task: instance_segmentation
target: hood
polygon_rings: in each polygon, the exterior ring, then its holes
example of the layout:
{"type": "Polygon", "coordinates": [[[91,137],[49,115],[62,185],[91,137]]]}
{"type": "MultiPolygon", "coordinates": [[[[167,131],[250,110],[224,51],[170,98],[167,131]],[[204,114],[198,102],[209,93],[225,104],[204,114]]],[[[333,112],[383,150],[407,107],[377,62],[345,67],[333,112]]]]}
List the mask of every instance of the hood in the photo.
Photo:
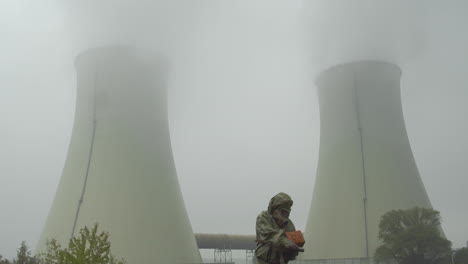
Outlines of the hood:
{"type": "Polygon", "coordinates": [[[283,208],[288,209],[290,210],[293,204],[293,202],[291,198],[288,194],[281,192],[271,198],[268,208],[268,211],[271,215],[273,211],[273,210],[277,208],[283,208]]]}

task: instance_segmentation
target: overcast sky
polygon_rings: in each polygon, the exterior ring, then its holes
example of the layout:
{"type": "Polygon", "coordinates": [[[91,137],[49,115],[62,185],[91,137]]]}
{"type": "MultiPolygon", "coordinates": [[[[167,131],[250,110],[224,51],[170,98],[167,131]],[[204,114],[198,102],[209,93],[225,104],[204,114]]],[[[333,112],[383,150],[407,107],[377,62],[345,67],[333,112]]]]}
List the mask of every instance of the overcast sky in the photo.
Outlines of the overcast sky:
{"type": "Polygon", "coordinates": [[[380,59],[397,63],[402,69],[401,89],[406,126],[417,165],[434,208],[441,212],[444,231],[455,247],[465,246],[468,239],[467,189],[468,185],[468,48],[468,2],[461,0],[440,1],[416,0],[412,1],[330,0],[148,1],[0,0],[0,254],[11,258],[22,240],[34,247],[43,228],[63,167],[73,124],[76,88],[73,64],[75,55],[87,47],[102,44],[130,44],[154,49],[165,54],[171,62],[169,90],[169,117],[174,157],[188,213],[195,232],[253,234],[256,215],[267,207],[269,199],[279,191],[288,192],[295,201],[291,217],[298,228],[304,230],[313,191],[319,143],[319,121],[316,88],[313,81],[317,73],[331,65],[357,59],[380,59]]]}

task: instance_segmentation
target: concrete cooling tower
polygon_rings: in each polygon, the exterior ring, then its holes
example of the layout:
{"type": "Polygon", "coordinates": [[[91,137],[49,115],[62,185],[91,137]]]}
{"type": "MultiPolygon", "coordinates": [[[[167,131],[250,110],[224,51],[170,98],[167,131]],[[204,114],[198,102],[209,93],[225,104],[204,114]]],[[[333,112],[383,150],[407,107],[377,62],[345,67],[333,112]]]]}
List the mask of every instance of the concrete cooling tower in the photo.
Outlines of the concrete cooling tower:
{"type": "Polygon", "coordinates": [[[67,159],[54,201],[38,246],[38,250],[44,249],[46,240],[55,238],[63,245],[67,245],[70,238],[78,233],[82,227],[99,223],[100,230],[109,231],[112,251],[116,257],[126,259],[128,263],[140,264],[149,263],[201,263],[201,259],[185,208],[174,165],[167,119],[165,72],[160,64],[141,59],[136,52],[124,47],[114,47],[91,50],[83,53],[76,59],[77,78],[78,82],[75,119],[67,159]]]}
{"type": "Polygon", "coordinates": [[[312,202],[305,233],[305,252],[301,259],[337,259],[368,258],[373,256],[376,248],[381,244],[378,238],[378,224],[383,214],[394,209],[405,209],[417,206],[427,208],[432,208],[413,157],[404,122],[400,96],[400,70],[397,66],[382,62],[363,61],[350,63],[333,67],[320,75],[317,81],[320,106],[321,133],[318,168],[312,202]]]}

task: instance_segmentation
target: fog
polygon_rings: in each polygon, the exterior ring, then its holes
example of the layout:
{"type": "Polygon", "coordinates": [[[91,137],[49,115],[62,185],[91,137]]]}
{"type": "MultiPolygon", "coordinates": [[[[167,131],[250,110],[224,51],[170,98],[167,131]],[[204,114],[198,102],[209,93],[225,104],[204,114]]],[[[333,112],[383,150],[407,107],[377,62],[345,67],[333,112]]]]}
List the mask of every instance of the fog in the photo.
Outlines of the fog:
{"type": "Polygon", "coordinates": [[[256,215],[267,207],[269,199],[281,190],[294,198],[292,217],[298,229],[304,230],[313,190],[319,143],[319,116],[314,79],[318,72],[332,65],[353,60],[376,59],[394,62],[402,68],[402,99],[406,126],[417,165],[434,208],[441,212],[445,234],[455,247],[465,246],[468,239],[468,213],[463,204],[466,200],[468,132],[467,117],[468,35],[464,29],[468,22],[468,4],[462,0],[439,1],[415,1],[325,0],[159,1],[108,1],[2,0],[0,4],[0,88],[1,146],[0,187],[0,254],[10,258],[23,239],[34,247],[41,232],[63,168],[73,123],[76,88],[73,62],[76,54],[89,47],[110,44],[127,44],[161,53],[170,61],[169,92],[169,118],[174,156],[185,203],[194,231],[201,233],[253,234],[256,215]]]}
{"type": "Polygon", "coordinates": [[[399,64],[415,58],[424,51],[427,32],[430,19],[427,12],[431,9],[431,3],[420,1],[405,1],[401,0],[391,1],[380,0],[376,1],[366,0],[347,1],[335,0],[328,1],[324,0],[317,0],[313,1],[305,1],[305,8],[307,28],[305,32],[311,32],[308,36],[310,41],[309,46],[313,62],[319,68],[356,60],[382,60],[399,64]]]}

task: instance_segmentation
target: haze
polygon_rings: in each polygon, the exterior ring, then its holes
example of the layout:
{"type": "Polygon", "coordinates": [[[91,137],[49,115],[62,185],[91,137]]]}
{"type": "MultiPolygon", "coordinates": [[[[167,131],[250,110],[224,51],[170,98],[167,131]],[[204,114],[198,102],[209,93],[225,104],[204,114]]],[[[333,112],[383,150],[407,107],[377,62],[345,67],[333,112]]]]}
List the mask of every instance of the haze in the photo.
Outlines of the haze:
{"type": "Polygon", "coordinates": [[[0,253],[10,259],[23,239],[34,248],[41,232],[57,186],[65,160],[74,117],[75,89],[74,56],[85,48],[105,44],[128,44],[162,53],[171,63],[169,91],[169,118],[174,156],[185,203],[194,231],[200,233],[254,234],[254,220],[259,212],[266,209],[269,199],[280,191],[290,194],[295,201],[291,217],[298,228],[304,230],[313,190],[318,152],[319,126],[318,109],[314,79],[317,73],[329,66],[359,59],[380,59],[394,62],[402,68],[402,99],[406,125],[412,148],[420,173],[434,208],[441,212],[445,234],[455,247],[465,246],[468,239],[468,212],[465,205],[468,182],[468,125],[466,121],[468,92],[468,35],[465,28],[468,23],[468,2],[460,0],[440,1],[406,1],[332,0],[153,1],[109,1],[1,0],[0,5],[0,113],[2,124],[0,131],[0,213],[0,253]]]}

